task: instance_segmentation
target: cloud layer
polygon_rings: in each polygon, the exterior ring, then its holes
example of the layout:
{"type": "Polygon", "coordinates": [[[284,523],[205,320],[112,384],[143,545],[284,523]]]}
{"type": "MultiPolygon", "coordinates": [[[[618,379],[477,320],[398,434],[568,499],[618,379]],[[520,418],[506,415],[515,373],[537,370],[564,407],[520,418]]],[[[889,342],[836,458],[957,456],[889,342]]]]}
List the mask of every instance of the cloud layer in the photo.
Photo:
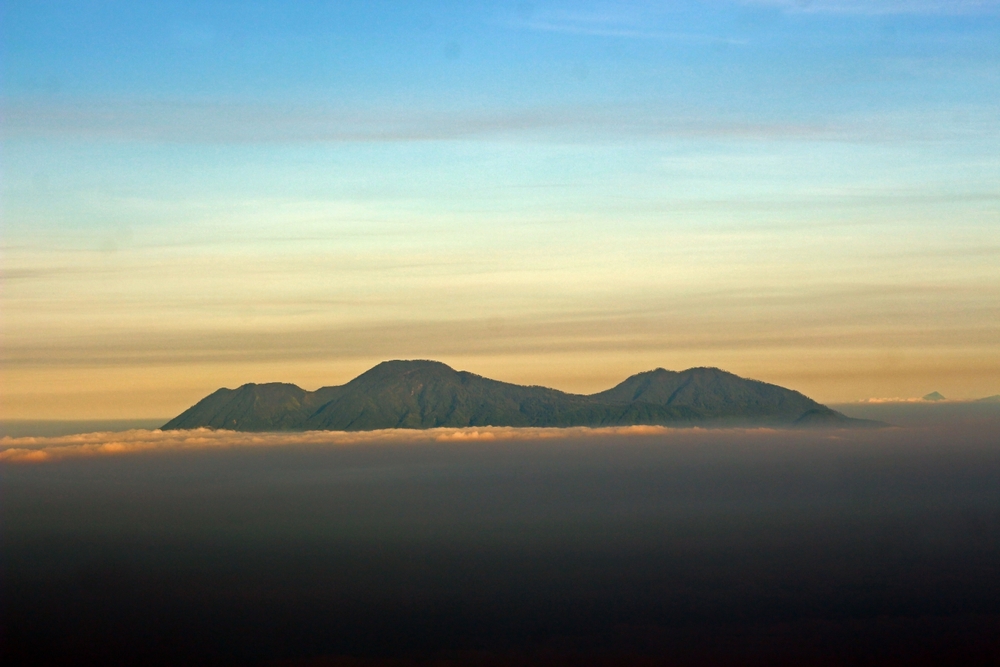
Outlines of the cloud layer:
{"type": "Polygon", "coordinates": [[[67,458],[130,454],[153,451],[169,451],[241,447],[270,447],[286,445],[325,445],[334,446],[393,443],[461,442],[518,438],[523,439],[554,438],[612,433],[620,434],[635,433],[661,433],[667,430],[659,427],[636,427],[612,429],[520,429],[491,427],[470,429],[435,429],[424,431],[386,430],[362,432],[341,432],[319,431],[300,433],[250,433],[203,429],[187,431],[133,430],[118,433],[102,432],[53,437],[0,438],[0,461],[15,463],[56,461],[67,458]]]}
{"type": "MultiPolygon", "coordinates": [[[[445,428],[422,430],[385,430],[358,432],[319,431],[287,433],[252,433],[204,429],[172,431],[150,430],[133,430],[122,432],[100,432],[52,437],[0,437],[0,463],[41,463],[77,458],[115,456],[153,452],[174,452],[225,448],[317,445],[334,447],[359,445],[457,443],[492,441],[577,440],[584,438],[655,436],[684,441],[721,431],[696,428],[678,429],[657,426],[631,426],[602,428],[513,428],[509,427],[445,428]]],[[[778,431],[760,428],[726,430],[746,438],[773,438],[778,431]]]]}

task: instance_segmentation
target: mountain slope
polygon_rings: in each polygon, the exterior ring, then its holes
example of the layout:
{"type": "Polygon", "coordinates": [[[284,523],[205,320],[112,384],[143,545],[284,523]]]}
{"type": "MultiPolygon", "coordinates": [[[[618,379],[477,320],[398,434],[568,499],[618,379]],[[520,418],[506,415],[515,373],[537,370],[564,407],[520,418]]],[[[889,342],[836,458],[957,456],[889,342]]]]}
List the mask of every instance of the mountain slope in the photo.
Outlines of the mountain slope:
{"type": "Polygon", "coordinates": [[[705,416],[720,419],[753,418],[759,420],[795,421],[811,411],[817,414],[833,411],[797,392],[775,385],[743,378],[716,368],[693,368],[679,373],[658,369],[634,375],[612,389],[593,395],[593,399],[608,403],[627,403],[644,402],[662,406],[690,408],[705,416]]]}
{"type": "Polygon", "coordinates": [[[163,429],[186,429],[204,427],[219,429],[260,431],[269,430],[296,430],[315,409],[313,392],[307,392],[294,384],[280,383],[256,384],[251,383],[242,386],[235,390],[221,388],[200,401],[194,406],[166,424],[163,429]]]}
{"type": "Polygon", "coordinates": [[[778,386],[747,379],[713,368],[695,368],[680,372],[658,369],[632,376],[612,389],[590,396],[571,394],[539,386],[524,386],[492,380],[433,361],[390,361],[381,363],[344,385],[308,392],[288,383],[248,384],[234,390],[219,389],[165,425],[164,429],[212,428],[251,431],[292,430],[370,430],[386,428],[417,428],[484,426],[520,426],[553,427],[631,425],[635,424],[808,426],[813,425],[860,426],[863,420],[852,420],[800,394],[778,386]]]}
{"type": "Polygon", "coordinates": [[[458,372],[439,362],[425,361],[392,361],[380,364],[340,388],[331,400],[318,409],[305,423],[306,428],[337,430],[364,430],[378,428],[429,428],[441,426],[509,425],[516,426],[535,425],[541,415],[574,404],[574,397],[556,390],[539,387],[527,387],[495,381],[467,372],[458,372]]]}

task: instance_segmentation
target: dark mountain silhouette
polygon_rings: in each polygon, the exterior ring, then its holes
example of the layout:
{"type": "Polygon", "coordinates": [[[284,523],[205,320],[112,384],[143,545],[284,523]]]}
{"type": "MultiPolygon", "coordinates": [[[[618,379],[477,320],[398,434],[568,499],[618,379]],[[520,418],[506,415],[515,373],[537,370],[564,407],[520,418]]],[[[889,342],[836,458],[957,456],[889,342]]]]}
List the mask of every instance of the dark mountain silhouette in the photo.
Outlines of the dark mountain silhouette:
{"type": "Polygon", "coordinates": [[[612,389],[593,395],[578,395],[538,386],[524,386],[492,380],[433,361],[385,361],[345,384],[309,392],[289,383],[247,384],[235,389],[219,389],[162,427],[166,429],[212,428],[246,431],[418,429],[441,427],[496,426],[529,426],[540,427],[657,425],[871,426],[879,423],[851,419],[796,392],[771,384],[745,379],[715,368],[695,368],[680,372],[658,369],[634,375],[612,389]]]}
{"type": "Polygon", "coordinates": [[[943,401],[947,399],[943,395],[936,391],[933,392],[922,397],[922,400],[935,402],[938,401],[943,401]]]}

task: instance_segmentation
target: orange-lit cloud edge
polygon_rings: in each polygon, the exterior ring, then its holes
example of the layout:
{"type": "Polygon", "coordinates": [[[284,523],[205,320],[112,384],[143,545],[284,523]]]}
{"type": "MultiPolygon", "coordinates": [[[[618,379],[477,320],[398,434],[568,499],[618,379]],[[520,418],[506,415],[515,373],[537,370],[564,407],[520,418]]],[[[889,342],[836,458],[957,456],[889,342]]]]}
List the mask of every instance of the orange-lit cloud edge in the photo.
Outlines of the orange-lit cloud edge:
{"type": "MultiPolygon", "coordinates": [[[[488,442],[493,441],[574,440],[615,437],[658,437],[681,443],[701,440],[710,434],[728,433],[750,442],[766,438],[802,436],[802,431],[785,431],[768,428],[732,428],[726,429],[686,428],[641,425],[622,427],[523,428],[503,427],[438,428],[424,430],[392,429],[357,432],[327,431],[254,433],[206,429],[168,431],[156,430],[132,430],[121,432],[103,432],[47,437],[0,437],[0,463],[15,464],[56,462],[60,460],[160,452],[174,452],[232,448],[275,447],[294,445],[342,446],[488,442]]],[[[818,432],[824,438],[841,438],[839,430],[831,429],[818,432]]]]}

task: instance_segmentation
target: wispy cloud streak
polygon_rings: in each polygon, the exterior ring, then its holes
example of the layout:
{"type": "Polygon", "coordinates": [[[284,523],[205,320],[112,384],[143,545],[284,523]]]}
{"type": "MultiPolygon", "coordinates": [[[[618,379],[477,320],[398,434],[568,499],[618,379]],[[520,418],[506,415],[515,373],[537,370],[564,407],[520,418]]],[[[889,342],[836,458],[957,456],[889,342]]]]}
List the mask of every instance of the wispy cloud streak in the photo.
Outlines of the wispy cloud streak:
{"type": "Polygon", "coordinates": [[[994,14],[1000,13],[1000,3],[996,0],[742,0],[741,4],[776,7],[791,12],[797,13],[875,15],[925,14],[938,15],[961,15],[994,14]]]}
{"type": "Polygon", "coordinates": [[[716,35],[666,29],[662,8],[626,3],[596,5],[589,8],[542,8],[525,12],[504,22],[507,27],[522,30],[598,37],[670,41],[687,43],[730,44],[747,44],[748,40],[716,35]]]}
{"type": "Polygon", "coordinates": [[[290,143],[387,143],[437,141],[516,136],[527,137],[565,133],[568,138],[579,135],[601,139],[621,137],[727,137],[769,139],[838,138],[853,133],[851,129],[823,123],[771,122],[764,120],[695,117],[643,107],[542,107],[522,109],[501,109],[493,112],[422,110],[396,113],[382,110],[344,110],[327,107],[299,107],[246,103],[188,103],[116,101],[78,102],[70,103],[45,99],[8,101],[3,105],[0,132],[5,139],[58,139],[133,142],[217,144],[290,143]]]}
{"type": "Polygon", "coordinates": [[[649,103],[592,106],[575,105],[496,109],[492,111],[424,109],[406,111],[249,103],[112,100],[68,101],[48,97],[0,100],[0,139],[25,139],[204,144],[292,144],[397,143],[511,138],[604,141],[666,138],[873,142],[997,137],[996,112],[992,107],[961,108],[961,123],[948,111],[911,114],[881,114],[804,119],[705,114],[649,103]]]}

